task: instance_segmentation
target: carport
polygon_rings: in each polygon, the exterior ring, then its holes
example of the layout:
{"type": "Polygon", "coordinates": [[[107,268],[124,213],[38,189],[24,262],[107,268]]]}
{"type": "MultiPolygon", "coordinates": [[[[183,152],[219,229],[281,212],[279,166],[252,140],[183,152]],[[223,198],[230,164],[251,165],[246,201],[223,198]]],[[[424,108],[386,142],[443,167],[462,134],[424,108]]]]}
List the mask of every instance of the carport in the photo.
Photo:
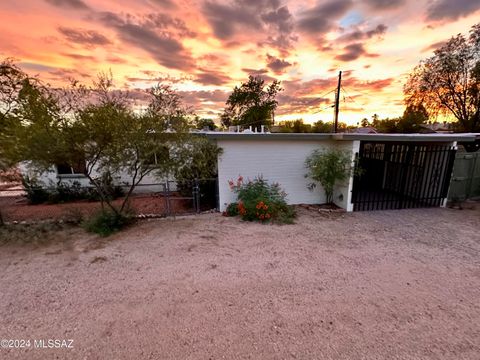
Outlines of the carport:
{"type": "Polygon", "coordinates": [[[390,134],[386,135],[378,134],[357,136],[342,136],[343,139],[354,139],[359,141],[358,151],[355,155],[357,172],[354,177],[351,200],[355,211],[416,208],[445,206],[447,197],[457,148],[457,140],[465,141],[468,136],[460,134],[390,134]]]}

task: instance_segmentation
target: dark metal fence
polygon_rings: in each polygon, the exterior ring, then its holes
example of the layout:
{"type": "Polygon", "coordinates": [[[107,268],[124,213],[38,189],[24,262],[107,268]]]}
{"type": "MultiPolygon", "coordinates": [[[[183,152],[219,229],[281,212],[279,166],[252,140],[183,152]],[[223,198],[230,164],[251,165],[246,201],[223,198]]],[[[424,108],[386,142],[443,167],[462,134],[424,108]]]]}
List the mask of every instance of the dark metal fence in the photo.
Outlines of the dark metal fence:
{"type": "Polygon", "coordinates": [[[352,200],[355,211],[412,208],[441,206],[447,195],[456,151],[452,146],[443,144],[382,143],[372,142],[361,142],[357,160],[357,174],[354,178],[352,200]]]}
{"type": "MultiPolygon", "coordinates": [[[[47,220],[58,220],[73,221],[89,216],[107,207],[96,196],[95,187],[75,187],[67,186],[60,189],[58,187],[41,188],[48,194],[43,201],[37,204],[31,204],[22,185],[13,183],[11,187],[3,186],[0,190],[0,212],[5,222],[33,222],[47,220]]],[[[128,207],[138,218],[146,218],[163,217],[198,213],[211,210],[216,210],[218,206],[218,182],[216,178],[200,179],[177,182],[178,181],[168,181],[157,183],[145,183],[138,185],[128,201],[128,207]]],[[[128,186],[122,185],[116,187],[123,189],[123,194],[119,191],[116,199],[112,200],[112,204],[117,207],[121,206],[124,199],[124,195],[128,190],[128,186]]]]}

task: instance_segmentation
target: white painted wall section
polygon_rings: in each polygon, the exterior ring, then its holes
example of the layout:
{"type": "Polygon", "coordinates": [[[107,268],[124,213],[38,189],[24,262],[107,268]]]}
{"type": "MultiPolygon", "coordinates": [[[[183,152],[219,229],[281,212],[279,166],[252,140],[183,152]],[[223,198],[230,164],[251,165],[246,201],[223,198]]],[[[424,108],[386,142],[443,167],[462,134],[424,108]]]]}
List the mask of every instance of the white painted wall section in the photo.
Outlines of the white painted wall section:
{"type": "MultiPolygon", "coordinates": [[[[223,149],[223,153],[219,158],[218,166],[220,210],[224,211],[229,203],[236,201],[236,196],[229,187],[228,181],[237,179],[240,174],[246,180],[261,176],[270,182],[278,182],[287,194],[287,203],[292,204],[320,204],[326,201],[323,189],[318,183],[314,190],[310,191],[306,186],[313,181],[305,177],[307,170],[305,166],[305,159],[316,149],[343,148],[348,151],[352,150],[352,141],[313,140],[309,141],[252,139],[241,140],[237,139],[219,139],[216,144],[223,149]]],[[[336,201],[339,205],[345,208],[349,198],[349,182],[337,187],[335,195],[336,200],[341,193],[343,198],[342,202],[336,201]]]]}

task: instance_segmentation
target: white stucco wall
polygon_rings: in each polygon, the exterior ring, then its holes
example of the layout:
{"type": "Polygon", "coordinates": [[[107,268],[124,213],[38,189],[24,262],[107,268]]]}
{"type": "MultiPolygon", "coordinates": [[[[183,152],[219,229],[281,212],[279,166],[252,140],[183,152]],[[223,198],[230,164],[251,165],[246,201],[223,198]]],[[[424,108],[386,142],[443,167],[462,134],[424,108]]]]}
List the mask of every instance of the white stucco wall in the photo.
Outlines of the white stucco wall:
{"type": "MultiPolygon", "coordinates": [[[[240,174],[245,179],[253,179],[260,175],[270,182],[278,182],[287,194],[287,200],[289,204],[320,204],[326,201],[322,187],[318,184],[312,192],[306,187],[312,180],[304,177],[307,172],[305,166],[305,159],[316,149],[338,148],[348,151],[352,151],[354,141],[312,140],[291,140],[253,139],[218,139],[216,144],[224,150],[219,159],[218,166],[220,211],[225,210],[228,203],[236,201],[236,196],[229,188],[228,181],[237,179],[240,174]]],[[[349,187],[351,182],[337,186],[334,196],[334,200],[336,204],[348,210],[348,204],[350,197],[349,187]],[[343,200],[339,199],[340,194],[343,200]]]]}
{"type": "MultiPolygon", "coordinates": [[[[23,162],[18,165],[18,167],[22,175],[34,178],[46,188],[53,188],[60,182],[64,184],[71,184],[74,182],[78,182],[82,186],[86,187],[91,186],[89,179],[86,176],[79,174],[70,175],[58,174],[55,167],[53,166],[48,170],[40,173],[28,162],[23,162]]],[[[147,193],[164,191],[164,188],[162,184],[167,180],[156,177],[154,174],[149,174],[143,178],[139,185],[135,188],[134,193],[147,193]]],[[[127,172],[122,172],[113,176],[113,182],[117,185],[125,185],[125,183],[131,182],[131,178],[127,172]]],[[[171,191],[176,191],[176,184],[174,181],[170,180],[169,186],[171,191]]],[[[100,176],[100,173],[94,169],[91,176],[95,178],[100,176]]]]}

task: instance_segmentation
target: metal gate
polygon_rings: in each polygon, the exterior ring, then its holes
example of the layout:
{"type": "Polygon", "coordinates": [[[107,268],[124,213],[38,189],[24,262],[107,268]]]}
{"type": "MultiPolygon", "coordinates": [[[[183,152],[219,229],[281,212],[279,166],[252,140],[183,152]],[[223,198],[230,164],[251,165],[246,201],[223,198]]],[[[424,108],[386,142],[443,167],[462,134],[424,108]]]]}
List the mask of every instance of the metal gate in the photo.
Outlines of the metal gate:
{"type": "Polygon", "coordinates": [[[452,179],[449,192],[449,200],[456,202],[465,200],[471,198],[480,196],[480,151],[474,152],[467,152],[459,150],[456,155],[452,179]]]}
{"type": "Polygon", "coordinates": [[[354,211],[396,209],[441,206],[447,195],[456,151],[453,146],[446,144],[416,143],[361,142],[356,164],[357,168],[353,186],[352,201],[354,205],[354,211]]]}

